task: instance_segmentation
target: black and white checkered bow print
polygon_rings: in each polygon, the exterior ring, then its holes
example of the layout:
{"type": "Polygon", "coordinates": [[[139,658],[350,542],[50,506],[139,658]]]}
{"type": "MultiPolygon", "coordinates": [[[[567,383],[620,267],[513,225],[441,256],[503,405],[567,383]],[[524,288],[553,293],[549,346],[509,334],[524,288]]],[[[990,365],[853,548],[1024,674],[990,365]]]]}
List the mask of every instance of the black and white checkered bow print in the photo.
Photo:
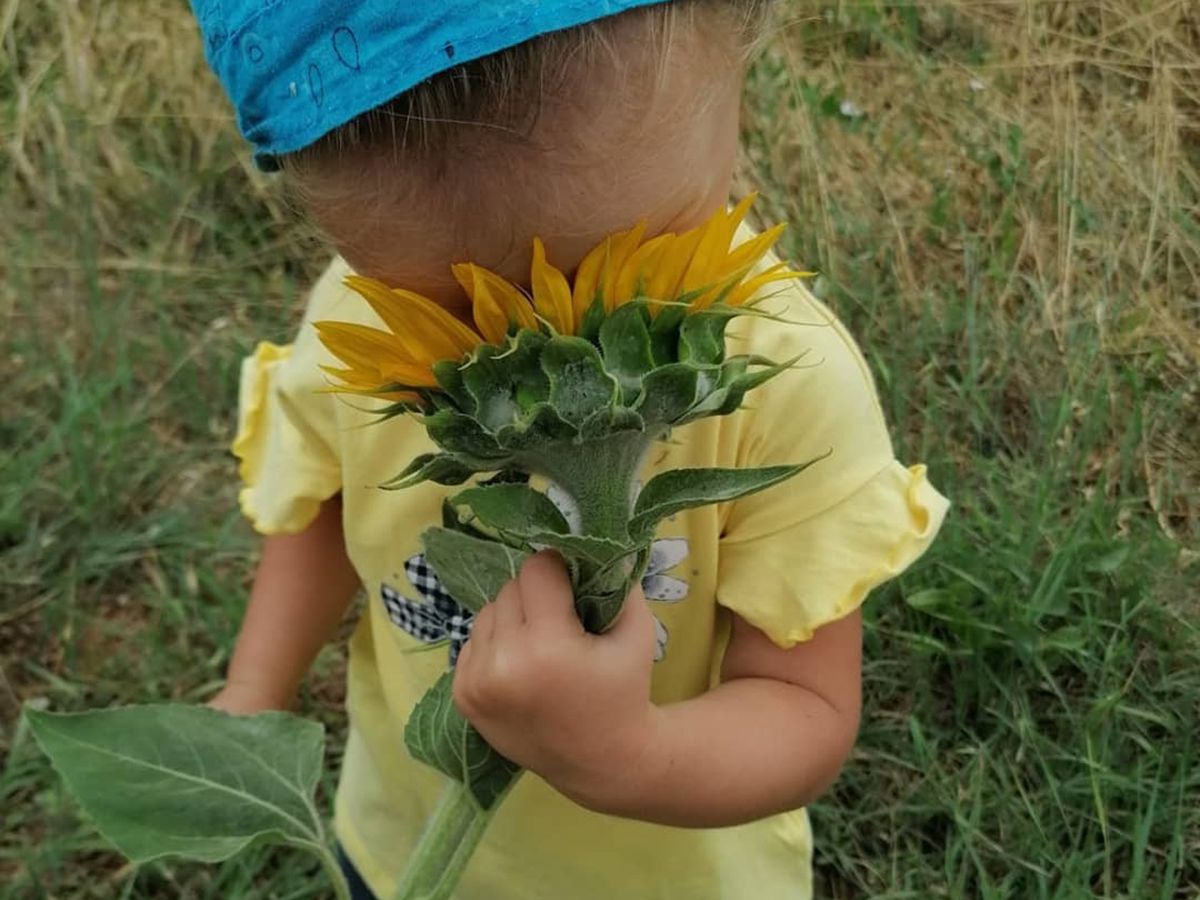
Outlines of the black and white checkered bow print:
{"type": "Polygon", "coordinates": [[[455,665],[462,648],[470,634],[474,616],[470,610],[459,605],[443,587],[435,571],[427,562],[423,554],[417,554],[405,562],[405,572],[412,585],[421,595],[423,602],[416,602],[405,597],[387,584],[381,585],[381,595],[390,620],[396,625],[420,641],[431,644],[449,640],[450,666],[455,665]]]}

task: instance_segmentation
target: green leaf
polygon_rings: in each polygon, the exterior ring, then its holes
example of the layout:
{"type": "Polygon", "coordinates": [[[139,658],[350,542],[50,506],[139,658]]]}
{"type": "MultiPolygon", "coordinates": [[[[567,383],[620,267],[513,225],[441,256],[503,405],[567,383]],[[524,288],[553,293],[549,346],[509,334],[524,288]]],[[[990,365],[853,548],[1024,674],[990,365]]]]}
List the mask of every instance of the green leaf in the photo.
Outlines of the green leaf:
{"type": "MultiPolygon", "coordinates": [[[[696,403],[681,417],[674,424],[683,425],[699,419],[726,414],[722,411],[732,406],[734,411],[741,403],[744,393],[737,390],[735,385],[710,387],[696,403]]],[[[701,391],[705,390],[702,384],[701,391]]]]}
{"type": "Polygon", "coordinates": [[[663,366],[677,362],[679,358],[679,328],[687,314],[687,305],[680,304],[660,308],[650,327],[650,333],[652,354],[656,365],[663,366]]]}
{"type": "Polygon", "coordinates": [[[649,540],[632,552],[607,564],[593,568],[576,588],[576,609],[586,630],[593,633],[603,633],[616,618],[634,585],[641,579],[649,553],[649,540]],[[636,558],[631,561],[628,557],[636,554],[636,558]]]}
{"type": "Polygon", "coordinates": [[[740,357],[726,362],[721,371],[721,386],[716,388],[694,406],[679,420],[678,424],[686,424],[701,418],[728,415],[740,408],[746,394],[783,372],[789,370],[805,354],[801,354],[789,361],[779,364],[764,360],[760,357],[740,357]],[[747,367],[752,364],[764,367],[753,371],[747,371],[747,367]]]}
{"type": "Polygon", "coordinates": [[[791,370],[808,353],[806,351],[782,363],[778,363],[755,356],[741,358],[749,365],[760,367],[753,370],[742,369],[732,383],[744,394],[760,386],[783,372],[791,370]]]}
{"type": "Polygon", "coordinates": [[[469,488],[455,495],[450,501],[457,506],[466,506],[483,524],[499,531],[523,537],[527,535],[547,531],[562,533],[570,532],[568,523],[555,505],[542,493],[524,484],[498,484],[490,486],[469,488]]]}
{"type": "Polygon", "coordinates": [[[504,428],[497,432],[496,438],[502,447],[513,452],[533,449],[555,443],[573,440],[578,434],[578,429],[560,416],[549,402],[543,402],[533,407],[527,419],[504,428]]]}
{"type": "Polygon", "coordinates": [[[461,372],[461,363],[448,360],[443,360],[432,364],[432,371],[441,388],[458,409],[464,412],[474,412],[474,402],[464,384],[461,372]]]}
{"type": "Polygon", "coordinates": [[[323,850],[325,838],[313,797],[322,767],[323,727],[285,713],[274,712],[241,718],[198,705],[160,704],[66,714],[24,710],[33,734],[89,817],[105,837],[137,864],[172,854],[206,862],[219,862],[255,843],[276,842],[323,850]]]}
{"type": "Polygon", "coordinates": [[[493,540],[486,540],[441,527],[432,527],[423,533],[422,538],[426,559],[436,572],[444,588],[459,604],[477,613],[487,603],[492,601],[506,583],[517,575],[522,564],[529,554],[493,540]]]}
{"type": "Polygon", "coordinates": [[[605,438],[618,432],[645,432],[645,423],[641,415],[624,407],[613,407],[599,410],[587,419],[580,428],[580,439],[586,441],[592,441],[605,438]]]}
{"type": "Polygon", "coordinates": [[[499,446],[494,437],[485,431],[477,421],[466,415],[447,409],[443,409],[423,418],[423,422],[431,439],[442,449],[482,460],[497,460],[506,458],[509,454],[499,446]]]}
{"type": "Polygon", "coordinates": [[[608,372],[616,377],[621,386],[623,402],[627,404],[634,402],[640,392],[643,376],[655,367],[648,327],[649,316],[644,303],[635,302],[624,305],[608,316],[600,327],[599,340],[603,353],[604,365],[608,372]]]}
{"type": "Polygon", "coordinates": [[[579,336],[590,343],[594,344],[598,343],[599,333],[601,326],[605,319],[606,315],[601,295],[598,291],[596,296],[585,312],[579,331],[579,336]]]}
{"type": "Polygon", "coordinates": [[[740,469],[708,468],[682,469],[665,472],[651,479],[638,498],[630,525],[630,533],[635,540],[643,539],[652,533],[657,523],[666,517],[684,510],[714,503],[731,501],[765,489],[796,475],[812,464],[815,460],[804,464],[740,469]]]}
{"type": "Polygon", "coordinates": [[[416,705],[405,727],[405,741],[414,758],[429,765],[466,786],[474,799],[484,811],[490,809],[505,792],[520,772],[520,767],[499,754],[459,712],[452,698],[453,671],[446,671],[416,705]]]}
{"type": "Polygon", "coordinates": [[[641,396],[634,409],[641,414],[647,425],[666,424],[673,425],[696,403],[700,385],[700,370],[691,364],[674,363],[655,369],[643,379],[641,396]]]}
{"type": "Polygon", "coordinates": [[[529,535],[528,539],[531,544],[553,548],[569,560],[582,560],[595,564],[607,564],[636,552],[639,545],[629,542],[623,542],[607,538],[584,535],[574,535],[547,531],[529,535]]]}
{"type": "Polygon", "coordinates": [[[725,315],[703,312],[687,315],[680,327],[679,360],[685,362],[692,362],[704,365],[716,365],[723,361],[725,353],[725,329],[730,317],[725,315]]]}
{"type": "Polygon", "coordinates": [[[476,417],[491,431],[495,431],[515,421],[521,413],[529,410],[534,404],[546,400],[549,394],[549,382],[540,365],[541,351],[548,339],[540,333],[524,330],[508,340],[504,348],[487,345],[480,346],[472,358],[461,370],[464,384],[475,402],[476,417]]]}
{"type": "Polygon", "coordinates": [[[444,485],[453,485],[462,484],[478,471],[465,465],[458,459],[451,455],[443,453],[420,454],[402,471],[392,479],[379,486],[386,490],[400,490],[426,481],[430,481],[444,485]]]}
{"type": "Polygon", "coordinates": [[[579,338],[559,336],[549,340],[542,354],[542,365],[550,380],[551,386],[549,402],[564,420],[578,425],[600,409],[613,406],[617,400],[618,385],[615,379],[606,372],[598,352],[588,341],[579,338]]]}

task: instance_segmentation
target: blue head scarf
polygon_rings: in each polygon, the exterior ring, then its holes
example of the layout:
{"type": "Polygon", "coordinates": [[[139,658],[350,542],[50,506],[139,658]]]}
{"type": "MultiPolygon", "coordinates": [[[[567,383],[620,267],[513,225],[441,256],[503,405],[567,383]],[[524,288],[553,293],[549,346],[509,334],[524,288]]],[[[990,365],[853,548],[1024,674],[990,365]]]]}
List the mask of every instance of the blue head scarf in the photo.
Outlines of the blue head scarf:
{"type": "Polygon", "coordinates": [[[241,132],[253,144],[260,166],[274,168],[274,157],[303,148],[323,135],[446,69],[509,48],[542,34],[578,25],[661,0],[276,0],[190,0],[204,39],[206,56],[233,103],[241,132]]]}

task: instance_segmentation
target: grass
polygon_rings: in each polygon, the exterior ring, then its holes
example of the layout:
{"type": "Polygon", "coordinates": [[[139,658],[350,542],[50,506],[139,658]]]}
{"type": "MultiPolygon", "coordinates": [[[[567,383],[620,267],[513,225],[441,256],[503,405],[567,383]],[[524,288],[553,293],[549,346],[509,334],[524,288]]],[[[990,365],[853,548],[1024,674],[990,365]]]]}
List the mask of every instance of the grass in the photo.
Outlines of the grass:
{"type": "MultiPolygon", "coordinates": [[[[813,810],[821,891],[828,897],[1195,897],[1200,890],[1200,286],[1200,22],[1187,0],[1115,0],[912,3],[784,4],[781,26],[752,72],[746,104],[743,186],[762,186],[767,217],[790,220],[793,258],[822,271],[817,288],[858,334],[877,377],[901,459],[924,460],[955,509],[933,552],[868,603],[866,706],[861,742],[838,786],[813,810]]],[[[0,897],[320,897],[314,867],[290,854],[254,853],[220,869],[160,863],[134,873],[83,824],[18,719],[24,701],[65,709],[164,698],[202,700],[217,683],[237,626],[256,545],[236,513],[234,465],[227,455],[239,360],[261,338],[286,341],[323,250],[290,214],[275,182],[254,172],[203,62],[183,4],[167,0],[0,3],[1,344],[7,394],[0,428],[0,897]]],[[[341,652],[332,647],[321,659],[302,705],[339,732],[341,652]]]]}

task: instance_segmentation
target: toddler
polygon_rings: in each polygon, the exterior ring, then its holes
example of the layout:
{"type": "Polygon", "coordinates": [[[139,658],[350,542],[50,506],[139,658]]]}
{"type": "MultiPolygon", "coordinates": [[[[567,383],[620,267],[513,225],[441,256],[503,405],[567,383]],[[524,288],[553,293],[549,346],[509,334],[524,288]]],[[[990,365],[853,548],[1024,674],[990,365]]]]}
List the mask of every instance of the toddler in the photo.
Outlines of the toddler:
{"type": "MultiPolygon", "coordinates": [[[[238,436],[243,511],[267,540],[218,708],[245,714],[288,706],[305,672],[362,587],[368,599],[351,640],[348,685],[349,734],[336,797],[335,830],[360,896],[387,898],[443,788],[444,777],[408,756],[402,730],[412,707],[448,664],[446,651],[413,652],[447,640],[456,666],[455,704],[499,751],[528,769],[493,820],[455,896],[488,900],[601,900],[651,898],[794,900],[811,896],[811,836],[804,808],[832,783],[854,744],[860,709],[860,603],[873,587],[901,571],[926,549],[947,506],[917,467],[896,462],[865,361],[836,318],[795,281],[773,286],[770,307],[788,321],[744,316],[730,327],[739,352],[806,362],[755,390],[746,409],[683,427],[649,459],[643,481],[662,469],[818,462],[780,486],[729,504],[688,511],[662,524],[645,577],[608,633],[586,635],[572,614],[570,584],[557,557],[537,554],[471,625],[419,551],[419,535],[440,520],[445,488],[428,483],[396,493],[376,487],[431,444],[419,423],[402,416],[375,425],[369,401],[332,396],[320,366],[338,364],[316,339],[314,319],[380,324],[343,279],[356,273],[423,294],[469,322],[471,307],[450,266],[468,259],[528,287],[534,236],[554,265],[567,273],[604,237],[644,221],[648,235],[691,229],[728,203],[745,58],[767,15],[765,0],[441,0],[435,3],[353,0],[307,4],[245,0],[193,0],[211,60],[263,165],[281,169],[338,254],[316,286],[293,346],[262,344],[244,366],[238,436]]],[[[754,236],[743,224],[734,244],[754,236]]]]}

